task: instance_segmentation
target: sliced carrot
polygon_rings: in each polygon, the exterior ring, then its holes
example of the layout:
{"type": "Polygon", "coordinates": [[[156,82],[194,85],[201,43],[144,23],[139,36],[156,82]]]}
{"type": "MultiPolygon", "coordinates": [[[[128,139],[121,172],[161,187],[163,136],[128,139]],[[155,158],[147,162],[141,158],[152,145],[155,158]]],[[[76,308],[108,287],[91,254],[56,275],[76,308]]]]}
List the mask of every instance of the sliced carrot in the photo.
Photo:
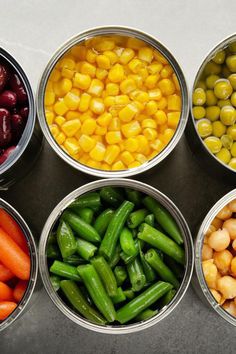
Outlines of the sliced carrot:
{"type": "Polygon", "coordinates": [[[14,311],[17,306],[18,305],[14,302],[8,301],[1,301],[0,304],[0,320],[4,320],[5,319],[14,311]]]}
{"type": "Polygon", "coordinates": [[[24,252],[22,250],[5,231],[1,228],[0,229],[0,262],[19,278],[23,280],[28,280],[30,276],[30,257],[24,252]]]}
{"type": "Polygon", "coordinates": [[[5,282],[11,279],[15,276],[11,271],[2,264],[0,262],[0,281],[5,282]]]}
{"type": "Polygon", "coordinates": [[[16,285],[13,292],[14,299],[19,303],[23,297],[28,285],[28,282],[26,281],[20,280],[16,285]]]}
{"type": "Polygon", "coordinates": [[[12,301],[13,299],[13,290],[6,284],[0,281],[0,301],[12,301]]]}
{"type": "Polygon", "coordinates": [[[12,216],[7,213],[4,209],[0,208],[0,227],[2,227],[5,232],[17,243],[24,252],[28,253],[28,247],[26,239],[23,232],[15,220],[14,220],[12,216]]]}

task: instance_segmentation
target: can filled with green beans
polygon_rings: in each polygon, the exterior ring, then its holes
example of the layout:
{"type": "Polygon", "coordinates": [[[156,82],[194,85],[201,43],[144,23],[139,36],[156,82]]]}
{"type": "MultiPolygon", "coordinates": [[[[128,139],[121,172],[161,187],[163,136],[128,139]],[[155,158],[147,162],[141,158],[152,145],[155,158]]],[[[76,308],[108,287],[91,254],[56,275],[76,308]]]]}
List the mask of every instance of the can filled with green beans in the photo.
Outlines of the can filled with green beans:
{"type": "Polygon", "coordinates": [[[42,232],[39,249],[39,263],[42,279],[47,292],[53,302],[66,316],[79,325],[97,332],[112,334],[130,333],[147,328],[157,323],[167,316],[178,304],[186,292],[191,278],[193,267],[193,246],[190,232],[186,222],[178,209],[165,195],[153,188],[141,182],[125,179],[111,179],[92,182],[77,189],[64,198],[54,209],[48,218],[42,232]]]}

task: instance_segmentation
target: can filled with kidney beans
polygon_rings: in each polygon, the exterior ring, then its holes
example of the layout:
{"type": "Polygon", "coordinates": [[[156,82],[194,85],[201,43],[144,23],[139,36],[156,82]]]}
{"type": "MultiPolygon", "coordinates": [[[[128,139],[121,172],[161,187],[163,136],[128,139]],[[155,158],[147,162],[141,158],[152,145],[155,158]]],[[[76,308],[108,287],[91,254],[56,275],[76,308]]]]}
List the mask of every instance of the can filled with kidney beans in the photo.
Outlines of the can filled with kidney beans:
{"type": "Polygon", "coordinates": [[[21,178],[30,170],[40,151],[42,144],[42,134],[36,120],[36,114],[33,93],[28,79],[24,71],[15,59],[7,52],[2,48],[0,48],[0,190],[7,189],[14,183],[21,178]]]}

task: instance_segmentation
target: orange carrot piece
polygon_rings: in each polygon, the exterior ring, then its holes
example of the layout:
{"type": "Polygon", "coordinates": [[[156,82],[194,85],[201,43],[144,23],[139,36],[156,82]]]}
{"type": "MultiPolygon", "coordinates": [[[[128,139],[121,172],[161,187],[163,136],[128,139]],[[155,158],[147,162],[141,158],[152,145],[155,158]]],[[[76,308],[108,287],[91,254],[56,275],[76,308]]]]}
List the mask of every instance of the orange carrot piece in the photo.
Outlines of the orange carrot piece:
{"type": "Polygon", "coordinates": [[[5,282],[11,279],[15,276],[11,271],[2,264],[0,262],[0,281],[5,282]]]}
{"type": "Polygon", "coordinates": [[[28,285],[28,282],[26,281],[20,280],[16,285],[13,291],[13,293],[14,299],[15,299],[17,303],[19,303],[23,297],[28,285]]]}
{"type": "Polygon", "coordinates": [[[0,281],[0,301],[12,301],[13,299],[13,290],[6,284],[0,281]]]}
{"type": "Polygon", "coordinates": [[[10,214],[8,214],[4,209],[0,208],[0,227],[2,227],[5,232],[17,243],[24,252],[28,253],[28,247],[26,239],[23,232],[20,227],[10,214]]]}
{"type": "Polygon", "coordinates": [[[23,280],[28,280],[30,276],[30,257],[24,252],[22,250],[5,231],[1,228],[0,229],[0,262],[19,278],[23,280]]]}
{"type": "Polygon", "coordinates": [[[4,320],[5,319],[14,311],[17,306],[18,305],[14,302],[8,301],[1,301],[0,304],[0,320],[4,320]]]}

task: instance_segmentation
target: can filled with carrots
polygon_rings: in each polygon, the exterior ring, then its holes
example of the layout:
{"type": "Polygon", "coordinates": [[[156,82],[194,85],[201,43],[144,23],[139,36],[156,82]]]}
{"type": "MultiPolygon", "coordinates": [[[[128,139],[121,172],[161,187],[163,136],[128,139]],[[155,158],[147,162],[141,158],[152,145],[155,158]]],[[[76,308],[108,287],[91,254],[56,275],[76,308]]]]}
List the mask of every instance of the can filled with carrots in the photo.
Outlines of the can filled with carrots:
{"type": "Polygon", "coordinates": [[[25,310],[27,305],[30,300],[34,290],[37,278],[38,264],[37,251],[33,236],[29,228],[23,219],[19,214],[12,206],[2,199],[0,199],[0,331],[11,325],[25,310]]]}

